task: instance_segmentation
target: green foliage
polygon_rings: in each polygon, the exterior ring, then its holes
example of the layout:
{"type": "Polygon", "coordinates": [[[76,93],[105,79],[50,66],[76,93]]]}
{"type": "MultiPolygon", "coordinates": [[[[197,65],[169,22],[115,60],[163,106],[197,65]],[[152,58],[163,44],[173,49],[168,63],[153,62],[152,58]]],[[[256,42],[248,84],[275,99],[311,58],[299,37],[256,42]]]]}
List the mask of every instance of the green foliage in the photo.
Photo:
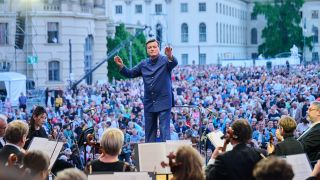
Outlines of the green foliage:
{"type": "MultiPolygon", "coordinates": [[[[300,25],[301,21],[300,12],[299,12],[305,0],[274,0],[274,3],[256,3],[253,10],[253,15],[263,14],[267,21],[267,25],[262,32],[262,38],[264,38],[264,43],[260,44],[258,48],[259,54],[262,54],[266,57],[271,57],[279,53],[284,52],[289,52],[291,47],[295,45],[302,51],[304,44],[303,30],[300,25]]],[[[306,45],[310,48],[312,47],[311,44],[312,37],[306,37],[305,40],[306,45]]]]}
{"type": "MultiPolygon", "coordinates": [[[[146,38],[145,38],[143,33],[142,33],[132,40],[132,65],[133,67],[139,63],[142,60],[146,58],[146,52],[145,48],[146,38]]],[[[122,42],[122,41],[127,39],[132,36],[128,31],[126,31],[124,24],[122,24],[116,27],[115,39],[107,38],[107,47],[110,52],[113,49],[122,42]]],[[[114,78],[117,80],[122,79],[126,79],[119,72],[119,70],[112,57],[108,62],[108,78],[110,82],[114,78]]],[[[121,49],[118,54],[122,59],[124,63],[128,68],[130,64],[129,59],[129,43],[125,48],[121,49]]]]}

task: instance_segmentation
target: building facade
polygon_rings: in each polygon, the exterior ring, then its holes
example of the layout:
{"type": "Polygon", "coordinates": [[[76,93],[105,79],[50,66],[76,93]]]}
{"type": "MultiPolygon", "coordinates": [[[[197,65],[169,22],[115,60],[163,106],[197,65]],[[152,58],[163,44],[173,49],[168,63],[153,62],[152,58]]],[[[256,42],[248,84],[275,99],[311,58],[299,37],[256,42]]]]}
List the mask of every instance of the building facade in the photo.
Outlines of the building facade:
{"type": "MultiPolygon", "coordinates": [[[[195,0],[191,1],[185,0],[107,0],[107,11],[110,18],[116,24],[125,23],[128,28],[141,25],[147,25],[152,27],[152,34],[160,41],[162,47],[168,44],[174,46],[174,53],[179,60],[179,64],[219,64],[219,61],[234,59],[237,60],[256,58],[259,56],[258,51],[258,46],[264,41],[261,37],[262,31],[266,24],[265,18],[260,15],[256,17],[251,16],[253,9],[255,0],[195,0]]],[[[318,15],[320,7],[320,2],[315,0],[307,0],[301,10],[301,16],[307,21],[305,35],[309,36],[314,35],[314,47],[311,51],[306,48],[306,61],[317,60],[320,49],[318,42],[318,37],[319,19],[318,15]]],[[[263,3],[267,0],[259,0],[263,3]]]]}
{"type": "MultiPolygon", "coordinates": [[[[70,85],[70,80],[75,81],[84,76],[86,72],[90,71],[96,64],[105,58],[107,50],[106,45],[106,25],[108,21],[105,14],[105,2],[102,0],[73,0],[69,1],[65,0],[0,0],[0,65],[2,71],[15,71],[26,75],[27,79],[34,80],[36,87],[65,87],[70,85]]],[[[90,84],[98,80],[107,80],[107,75],[106,62],[91,75],[87,77],[84,81],[90,84]]]]}

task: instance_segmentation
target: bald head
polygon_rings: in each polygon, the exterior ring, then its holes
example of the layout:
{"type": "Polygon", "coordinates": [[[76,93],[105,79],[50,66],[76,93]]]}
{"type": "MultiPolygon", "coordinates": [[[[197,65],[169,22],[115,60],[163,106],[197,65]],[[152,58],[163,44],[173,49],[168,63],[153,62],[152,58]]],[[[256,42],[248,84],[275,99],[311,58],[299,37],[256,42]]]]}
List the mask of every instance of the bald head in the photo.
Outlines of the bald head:
{"type": "Polygon", "coordinates": [[[4,136],[7,125],[7,117],[5,115],[1,114],[0,115],[0,137],[3,137],[4,136]]]}

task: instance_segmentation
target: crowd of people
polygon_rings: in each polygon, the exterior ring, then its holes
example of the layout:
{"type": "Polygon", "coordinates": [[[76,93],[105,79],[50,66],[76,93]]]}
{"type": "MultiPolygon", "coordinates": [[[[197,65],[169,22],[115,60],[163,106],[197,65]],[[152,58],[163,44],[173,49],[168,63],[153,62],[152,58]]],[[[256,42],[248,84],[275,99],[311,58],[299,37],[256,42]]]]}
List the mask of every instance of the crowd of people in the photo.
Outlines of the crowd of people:
{"type": "MultiPolygon", "coordinates": [[[[209,149],[215,157],[215,147],[207,140],[205,145],[202,137],[211,132],[220,130],[224,133],[238,120],[245,121],[252,130],[251,136],[241,139],[240,144],[249,139],[253,147],[266,150],[271,154],[284,154],[283,145],[277,144],[288,137],[294,140],[304,134],[313,122],[306,119],[311,110],[309,105],[320,97],[320,65],[281,67],[281,66],[268,70],[264,67],[220,67],[212,65],[207,66],[179,66],[174,69],[171,74],[172,87],[175,107],[173,107],[170,116],[170,140],[192,139],[201,144],[201,149],[209,149]],[[275,147],[270,146],[270,141],[274,141],[275,147]],[[284,139],[278,139],[280,133],[284,139]]],[[[103,163],[115,162],[111,159],[116,157],[130,165],[135,164],[132,154],[134,144],[146,142],[143,100],[144,89],[142,78],[117,81],[113,79],[111,83],[88,85],[82,84],[75,89],[46,89],[45,96],[44,108],[35,107],[26,107],[26,97],[22,93],[19,99],[20,107],[12,107],[9,99],[0,103],[3,115],[6,116],[6,123],[0,120],[0,148],[5,145],[2,124],[10,124],[19,121],[28,123],[33,134],[45,134],[50,138],[58,138],[64,142],[64,147],[59,156],[57,163],[61,163],[66,167],[75,167],[85,171],[86,162],[91,162],[92,170],[99,169],[103,163]],[[102,144],[105,161],[90,161],[97,158],[94,151],[99,151],[93,146],[85,145],[87,133],[91,133],[97,142],[104,141],[109,133],[121,137],[116,143],[117,147],[111,151],[107,144],[102,144]],[[119,142],[122,145],[118,151],[119,142]]],[[[320,159],[314,149],[319,147],[314,144],[307,144],[303,141],[296,150],[307,153],[311,162],[320,159]]],[[[159,128],[156,134],[156,142],[164,141],[159,128]]],[[[255,163],[262,158],[257,156],[253,158],[255,163]]],[[[120,170],[124,165],[118,163],[120,170]]],[[[29,132],[25,132],[27,139],[29,132]]],[[[217,158],[220,163],[222,158],[217,158]]]]}

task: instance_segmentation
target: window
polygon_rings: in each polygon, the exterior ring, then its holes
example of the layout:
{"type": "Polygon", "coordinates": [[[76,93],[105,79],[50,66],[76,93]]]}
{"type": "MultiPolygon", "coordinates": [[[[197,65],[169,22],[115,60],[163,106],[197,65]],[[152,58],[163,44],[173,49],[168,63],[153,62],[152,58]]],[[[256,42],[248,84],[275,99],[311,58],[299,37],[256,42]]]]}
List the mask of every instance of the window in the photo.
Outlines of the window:
{"type": "Polygon", "coordinates": [[[318,33],[318,28],[315,26],[314,25],[312,29],[313,35],[313,43],[318,43],[318,35],[319,31],[318,33]]]}
{"type": "Polygon", "coordinates": [[[60,62],[56,61],[50,61],[49,64],[49,81],[59,81],[60,79],[60,71],[59,73],[60,69],[60,62]]]}
{"type": "Polygon", "coordinates": [[[138,4],[140,5],[135,5],[135,13],[137,14],[141,14],[142,12],[142,5],[138,4]]]}
{"type": "Polygon", "coordinates": [[[181,26],[181,42],[188,42],[188,25],[185,23],[184,22],[181,26]]]}
{"type": "Polygon", "coordinates": [[[319,61],[319,56],[318,52],[313,52],[312,55],[312,61],[319,61]]]}
{"type": "Polygon", "coordinates": [[[258,59],[258,53],[252,53],[251,56],[252,59],[258,59]]]}
{"type": "Polygon", "coordinates": [[[206,65],[206,54],[202,53],[199,55],[199,65],[206,65]]]}
{"type": "Polygon", "coordinates": [[[251,29],[251,44],[257,44],[257,30],[258,29],[255,28],[251,29]]]}
{"type": "Polygon", "coordinates": [[[199,28],[199,41],[202,42],[206,42],[206,24],[204,23],[200,23],[199,28]]]}
{"type": "Polygon", "coordinates": [[[0,45],[7,45],[8,43],[8,23],[0,23],[0,45]]]}
{"type": "Polygon", "coordinates": [[[180,6],[180,11],[183,13],[188,12],[188,4],[186,3],[181,3],[180,6]]]}
{"type": "Polygon", "coordinates": [[[218,3],[216,3],[216,13],[218,13],[218,3]]]}
{"type": "Polygon", "coordinates": [[[225,13],[225,5],[223,5],[223,16],[225,13]]]}
{"type": "Polygon", "coordinates": [[[116,5],[115,8],[115,13],[118,14],[122,14],[122,6],[120,5],[116,5]]]}
{"type": "Polygon", "coordinates": [[[162,12],[162,4],[155,4],[155,13],[157,14],[161,14],[162,12]]]}
{"type": "Polygon", "coordinates": [[[205,12],[206,10],[206,3],[199,3],[199,12],[205,12]]]}
{"type": "MultiPolygon", "coordinates": [[[[92,69],[93,59],[93,52],[94,40],[92,35],[90,34],[85,38],[84,55],[84,69],[85,73],[89,73],[92,69]]],[[[90,73],[86,78],[86,83],[90,85],[92,84],[92,73],[90,73]]]]}
{"type": "Polygon", "coordinates": [[[257,20],[257,15],[253,13],[251,13],[251,20],[257,20]]]}
{"type": "Polygon", "coordinates": [[[59,43],[59,23],[57,22],[48,22],[47,27],[48,25],[47,29],[48,29],[47,35],[48,39],[47,38],[47,43],[52,43],[56,44],[59,43]]]}
{"type": "Polygon", "coordinates": [[[9,72],[10,70],[11,65],[10,62],[4,61],[2,62],[0,62],[0,72],[9,72]]]}
{"type": "Polygon", "coordinates": [[[216,23],[216,42],[219,43],[219,25],[220,24],[216,23]]]}
{"type": "Polygon", "coordinates": [[[313,10],[312,13],[312,19],[318,19],[318,17],[319,11],[317,10],[313,10]]]}
{"type": "Polygon", "coordinates": [[[188,65],[188,54],[182,54],[181,57],[182,61],[182,65],[188,65]]]}

